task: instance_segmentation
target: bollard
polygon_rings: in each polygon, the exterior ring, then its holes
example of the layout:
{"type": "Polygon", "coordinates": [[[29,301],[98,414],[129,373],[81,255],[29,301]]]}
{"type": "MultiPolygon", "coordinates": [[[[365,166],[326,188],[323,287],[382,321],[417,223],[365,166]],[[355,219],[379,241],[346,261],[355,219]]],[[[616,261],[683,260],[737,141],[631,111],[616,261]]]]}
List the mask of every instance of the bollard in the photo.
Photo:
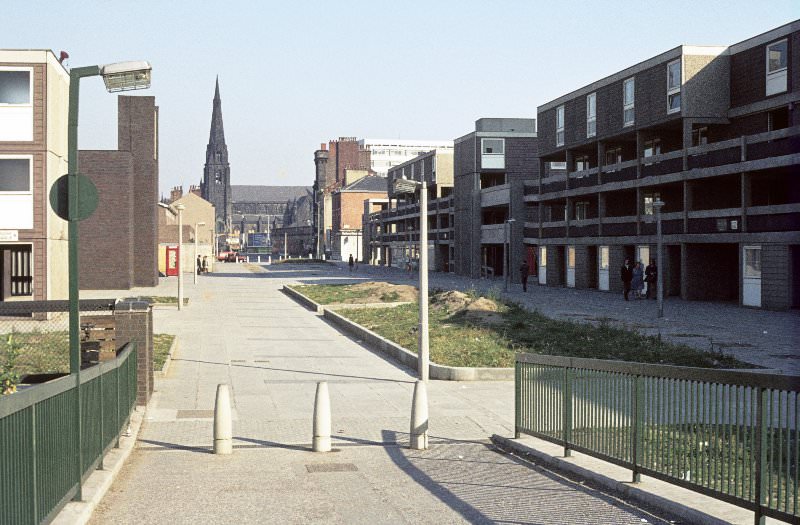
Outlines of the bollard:
{"type": "Polygon", "coordinates": [[[214,437],[213,450],[214,454],[232,454],[232,432],[231,409],[229,388],[227,384],[219,384],[217,388],[214,416],[214,437]]]}
{"type": "Polygon", "coordinates": [[[261,262],[261,258],[259,254],[257,257],[257,263],[260,264],[261,262]]]}
{"type": "Polygon", "coordinates": [[[426,450],[428,447],[428,406],[426,384],[422,381],[417,380],[415,384],[412,403],[410,434],[410,448],[416,450],[426,450]]]}
{"type": "Polygon", "coordinates": [[[266,264],[271,265],[271,255],[269,255],[268,258],[268,263],[266,264]]]}
{"type": "Polygon", "coordinates": [[[312,255],[310,252],[308,255],[309,260],[310,259],[312,259],[312,255]]]}
{"type": "Polygon", "coordinates": [[[313,418],[313,431],[312,450],[315,452],[329,452],[331,449],[331,420],[330,403],[327,382],[323,381],[317,384],[313,418]]]}

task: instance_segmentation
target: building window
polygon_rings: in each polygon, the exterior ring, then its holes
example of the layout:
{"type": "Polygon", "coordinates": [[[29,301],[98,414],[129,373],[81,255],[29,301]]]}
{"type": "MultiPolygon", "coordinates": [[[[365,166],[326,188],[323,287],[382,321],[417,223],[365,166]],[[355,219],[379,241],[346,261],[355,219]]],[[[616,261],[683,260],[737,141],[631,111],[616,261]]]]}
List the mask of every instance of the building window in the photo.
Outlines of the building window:
{"type": "Polygon", "coordinates": [[[11,285],[11,296],[29,296],[33,294],[32,277],[32,267],[31,246],[22,246],[11,249],[11,273],[10,277],[11,285]]]}
{"type": "Polygon", "coordinates": [[[788,45],[788,41],[785,39],[766,46],[766,95],[768,96],[787,91],[787,86],[788,45]]]}
{"type": "Polygon", "coordinates": [[[599,246],[599,269],[607,271],[609,270],[609,246],[599,246]]]}
{"type": "Polygon", "coordinates": [[[585,220],[588,218],[589,202],[587,201],[580,201],[575,203],[575,211],[574,209],[575,220],[585,220]]]}
{"type": "Polygon", "coordinates": [[[0,70],[0,105],[31,105],[32,95],[32,84],[31,80],[32,70],[0,70]]]}
{"type": "Polygon", "coordinates": [[[564,107],[563,105],[556,108],[556,146],[563,146],[564,144],[565,133],[564,132],[564,107]]]}
{"type": "Polygon", "coordinates": [[[587,138],[596,136],[596,93],[592,93],[587,96],[586,100],[587,122],[587,138]]]}
{"type": "Polygon", "coordinates": [[[505,160],[504,149],[505,141],[501,138],[483,138],[481,141],[481,166],[485,169],[505,169],[505,160]]]}
{"type": "Polygon", "coordinates": [[[623,86],[623,125],[628,126],[633,125],[635,120],[635,109],[634,105],[635,97],[635,78],[630,78],[625,80],[623,86]]]}
{"type": "Polygon", "coordinates": [[[697,146],[706,145],[708,142],[708,128],[704,126],[703,127],[699,127],[692,130],[692,145],[697,146]]]}
{"type": "Polygon", "coordinates": [[[668,63],[667,68],[667,114],[680,111],[681,107],[681,59],[668,63]]]}
{"type": "Polygon", "coordinates": [[[650,193],[644,193],[644,215],[654,215],[654,210],[653,203],[658,200],[660,200],[660,192],[652,192],[650,193]]]}
{"type": "MultiPolygon", "coordinates": [[[[646,141],[644,144],[643,157],[647,158],[661,154],[660,139],[657,138],[646,141]]],[[[646,162],[644,164],[652,164],[646,162]]]]}
{"type": "Polygon", "coordinates": [[[483,154],[504,154],[504,139],[482,139],[482,150],[483,154]]]}
{"type": "Polygon", "coordinates": [[[31,163],[31,158],[0,158],[0,193],[31,193],[32,178],[31,163]]]}
{"type": "Polygon", "coordinates": [[[616,148],[610,148],[606,150],[605,155],[605,165],[612,165],[617,164],[622,162],[622,150],[620,146],[616,148]]]}
{"type": "Polygon", "coordinates": [[[582,171],[590,169],[589,161],[589,157],[586,155],[575,156],[574,162],[575,164],[575,171],[582,171]]]}

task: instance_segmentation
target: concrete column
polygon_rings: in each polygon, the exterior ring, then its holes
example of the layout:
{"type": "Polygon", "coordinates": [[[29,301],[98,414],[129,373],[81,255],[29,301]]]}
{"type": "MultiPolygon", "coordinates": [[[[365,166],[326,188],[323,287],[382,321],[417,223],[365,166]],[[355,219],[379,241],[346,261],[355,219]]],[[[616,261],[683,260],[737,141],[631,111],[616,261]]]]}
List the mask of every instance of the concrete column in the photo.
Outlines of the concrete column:
{"type": "Polygon", "coordinates": [[[598,237],[601,237],[603,234],[603,219],[606,213],[606,205],[605,194],[599,191],[597,195],[598,203],[598,237]]]}
{"type": "Polygon", "coordinates": [[[751,190],[752,192],[751,175],[747,172],[742,172],[740,176],[741,204],[741,210],[740,229],[739,231],[744,232],[748,232],[747,223],[747,207],[751,206],[752,202],[751,190]]]}
{"type": "Polygon", "coordinates": [[[637,178],[641,178],[642,166],[642,161],[643,139],[641,131],[636,131],[635,138],[636,136],[636,159],[637,163],[636,168],[636,174],[637,178]]]}
{"type": "Polygon", "coordinates": [[[145,301],[141,301],[136,298],[128,298],[117,302],[114,309],[115,331],[116,344],[118,348],[129,342],[136,344],[137,352],[137,406],[143,406],[147,404],[153,392],[153,326],[151,305],[145,301]]]}
{"type": "Polygon", "coordinates": [[[683,232],[688,234],[688,213],[690,210],[692,199],[692,186],[690,181],[683,181],[683,232]]]}
{"type": "Polygon", "coordinates": [[[602,180],[603,176],[601,169],[604,163],[605,159],[605,144],[601,141],[597,141],[597,156],[598,178],[598,185],[603,184],[602,180]]]}
{"type": "Polygon", "coordinates": [[[680,295],[682,300],[688,300],[689,296],[689,285],[690,277],[688,270],[688,256],[686,243],[681,243],[680,247],[681,251],[680,258],[681,274],[681,286],[680,295]]]}

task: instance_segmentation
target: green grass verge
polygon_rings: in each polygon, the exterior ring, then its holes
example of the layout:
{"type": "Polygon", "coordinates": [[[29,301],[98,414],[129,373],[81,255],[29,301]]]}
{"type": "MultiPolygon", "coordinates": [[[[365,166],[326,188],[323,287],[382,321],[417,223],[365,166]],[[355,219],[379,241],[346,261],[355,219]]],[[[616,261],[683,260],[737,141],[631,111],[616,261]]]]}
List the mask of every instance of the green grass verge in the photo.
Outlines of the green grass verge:
{"type": "Polygon", "coordinates": [[[175,336],[170,334],[154,334],[153,339],[153,352],[154,370],[158,371],[162,370],[168,356],[170,349],[175,338],[175,336]]]}
{"type": "MultiPolygon", "coordinates": [[[[316,302],[323,305],[356,302],[374,294],[374,290],[364,289],[353,289],[352,285],[340,284],[335,285],[306,285],[292,286],[290,287],[316,302]]],[[[396,291],[389,291],[380,296],[379,301],[386,303],[397,302],[400,297],[396,291]]]]}
{"type": "MultiPolygon", "coordinates": [[[[686,345],[668,343],[630,330],[613,327],[602,321],[599,326],[551,319],[513,304],[497,314],[503,319],[496,325],[477,325],[463,312],[450,316],[447,311],[431,308],[429,312],[430,346],[431,360],[440,365],[474,367],[513,367],[516,352],[552,355],[713,368],[752,368],[754,366],[721,354],[700,351],[686,345]]],[[[412,351],[417,352],[418,306],[414,304],[393,308],[339,310],[340,314],[412,351]]]]}
{"type": "MultiPolygon", "coordinates": [[[[178,297],[166,296],[146,296],[140,298],[154,304],[172,304],[177,305],[178,301],[178,297]]],[[[188,305],[189,302],[189,298],[184,298],[184,305],[188,305]]]]}

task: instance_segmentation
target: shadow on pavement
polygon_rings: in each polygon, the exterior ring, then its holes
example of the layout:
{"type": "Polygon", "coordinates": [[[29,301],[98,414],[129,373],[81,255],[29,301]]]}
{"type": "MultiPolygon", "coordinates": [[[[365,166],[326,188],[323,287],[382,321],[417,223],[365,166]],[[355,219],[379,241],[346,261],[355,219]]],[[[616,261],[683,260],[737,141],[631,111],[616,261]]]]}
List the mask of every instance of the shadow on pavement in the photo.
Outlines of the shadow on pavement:
{"type": "Polygon", "coordinates": [[[235,363],[215,362],[181,358],[176,358],[171,361],[193,362],[196,363],[246,368],[285,372],[314,375],[315,376],[324,376],[366,380],[380,382],[403,383],[414,383],[414,380],[409,380],[385,378],[339,374],[281,368],[250,365],[235,363]]]}

